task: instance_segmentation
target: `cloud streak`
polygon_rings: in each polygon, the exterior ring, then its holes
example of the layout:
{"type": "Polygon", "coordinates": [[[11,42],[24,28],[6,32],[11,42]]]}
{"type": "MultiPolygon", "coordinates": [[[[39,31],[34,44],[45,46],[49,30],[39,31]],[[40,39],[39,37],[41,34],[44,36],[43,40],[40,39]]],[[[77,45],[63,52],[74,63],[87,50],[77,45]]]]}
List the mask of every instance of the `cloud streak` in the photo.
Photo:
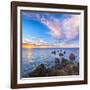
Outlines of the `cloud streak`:
{"type": "Polygon", "coordinates": [[[50,32],[49,34],[58,39],[61,39],[63,36],[63,31],[62,33],[60,26],[59,28],[59,24],[58,26],[55,22],[52,22],[44,18],[41,18],[41,22],[49,28],[50,32]]]}
{"type": "MultiPolygon", "coordinates": [[[[49,30],[47,34],[48,34],[54,38],[58,40],[63,40],[64,41],[65,40],[70,41],[75,40],[79,40],[79,34],[80,20],[80,15],[75,15],[77,14],[73,15],[71,14],[67,15],[70,17],[66,17],[62,19],[62,16],[61,19],[56,17],[51,14],[39,12],[35,13],[37,12],[24,12],[23,15],[28,17],[28,18],[36,20],[48,27],[49,30]]],[[[63,15],[65,15],[64,13],[63,15]]]]}
{"type": "Polygon", "coordinates": [[[54,37],[58,39],[63,39],[74,40],[79,38],[79,32],[80,20],[80,16],[78,15],[72,15],[71,17],[67,18],[66,18],[63,20],[58,20],[55,18],[53,18],[53,21],[48,20],[43,17],[42,19],[41,17],[41,22],[45,25],[51,30],[50,35],[52,35],[54,37]],[[55,22],[56,21],[58,22],[55,22]]]}

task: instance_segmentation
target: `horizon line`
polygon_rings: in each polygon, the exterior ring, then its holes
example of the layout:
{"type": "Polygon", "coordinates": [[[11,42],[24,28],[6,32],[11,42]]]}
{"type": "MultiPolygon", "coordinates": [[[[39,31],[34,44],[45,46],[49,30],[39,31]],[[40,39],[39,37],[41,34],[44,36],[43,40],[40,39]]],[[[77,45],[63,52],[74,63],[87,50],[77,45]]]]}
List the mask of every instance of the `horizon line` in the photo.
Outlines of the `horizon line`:
{"type": "Polygon", "coordinates": [[[22,48],[79,48],[79,46],[67,45],[40,45],[27,43],[22,43],[22,48]]]}

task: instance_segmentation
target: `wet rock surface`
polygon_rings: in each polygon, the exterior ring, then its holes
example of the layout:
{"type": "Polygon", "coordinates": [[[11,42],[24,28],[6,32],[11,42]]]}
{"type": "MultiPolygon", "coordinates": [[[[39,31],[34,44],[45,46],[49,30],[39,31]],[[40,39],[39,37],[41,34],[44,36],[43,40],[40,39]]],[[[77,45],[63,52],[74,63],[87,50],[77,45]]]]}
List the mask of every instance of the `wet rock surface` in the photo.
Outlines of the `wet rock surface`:
{"type": "Polygon", "coordinates": [[[68,75],[66,76],[71,75],[79,75],[79,66],[77,63],[76,65],[71,63],[67,60],[65,58],[65,60],[61,62],[61,64],[58,62],[57,64],[56,62],[54,66],[50,68],[45,68],[47,67],[43,64],[39,64],[41,65],[37,66],[35,70],[33,70],[30,74],[29,72],[29,77],[39,77],[52,76],[64,76],[68,75]]]}
{"type": "Polygon", "coordinates": [[[29,75],[31,77],[41,77],[46,76],[46,72],[47,70],[44,64],[40,64],[40,65],[36,67],[36,69],[32,71],[29,75]]]}

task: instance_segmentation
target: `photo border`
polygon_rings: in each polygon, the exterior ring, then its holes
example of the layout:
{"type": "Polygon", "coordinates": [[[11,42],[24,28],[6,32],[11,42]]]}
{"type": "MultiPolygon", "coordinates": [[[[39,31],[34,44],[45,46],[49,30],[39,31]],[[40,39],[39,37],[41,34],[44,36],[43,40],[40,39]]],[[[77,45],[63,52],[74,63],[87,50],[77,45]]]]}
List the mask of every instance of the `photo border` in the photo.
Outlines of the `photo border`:
{"type": "Polygon", "coordinates": [[[41,3],[24,2],[18,2],[12,1],[11,4],[11,88],[22,88],[37,87],[52,86],[57,86],[72,85],[83,84],[87,84],[87,6],[75,5],[71,5],[59,4],[41,3]],[[58,8],[77,10],[83,10],[84,12],[84,72],[85,70],[84,75],[84,80],[72,81],[55,82],[50,82],[40,83],[20,84],[17,83],[17,73],[18,75],[17,70],[17,62],[18,64],[17,59],[18,55],[17,50],[17,44],[18,44],[17,40],[18,36],[17,25],[17,8],[21,6],[28,7],[35,7],[46,8],[50,8],[54,9],[53,8],[57,9],[58,8]]]}
{"type": "Polygon", "coordinates": [[[17,12],[17,27],[18,35],[17,33],[18,39],[17,38],[18,43],[18,47],[17,45],[18,49],[18,53],[17,51],[18,55],[17,59],[18,63],[17,61],[18,64],[17,69],[17,74],[18,72],[17,77],[17,82],[18,84],[29,83],[33,83],[38,82],[36,83],[43,82],[41,83],[46,82],[55,82],[60,81],[60,82],[64,81],[83,80],[84,78],[84,74],[83,76],[84,69],[83,71],[84,63],[83,65],[84,61],[84,57],[83,55],[84,55],[83,53],[84,51],[82,47],[84,46],[83,43],[84,40],[83,41],[84,37],[83,39],[83,34],[84,26],[83,28],[84,19],[83,21],[84,12],[82,10],[78,10],[77,12],[77,10],[65,9],[56,9],[46,8],[30,7],[21,7],[23,6],[19,7],[18,5],[17,12]],[[21,18],[22,14],[23,11],[26,12],[24,11],[28,12],[26,11],[41,12],[56,13],[62,14],[60,13],[69,14],[80,15],[80,29],[79,27],[80,31],[80,37],[79,35],[80,40],[79,45],[80,43],[79,47],[79,53],[80,57],[79,55],[80,59],[79,70],[80,71],[79,75],[62,76],[55,76],[45,77],[41,77],[25,78],[21,78],[20,75],[22,74],[20,74],[22,70],[21,71],[22,67],[22,63],[21,65],[22,61],[22,52],[21,54],[22,50],[21,44],[22,42],[22,16],[21,18]],[[83,51],[80,52],[80,50],[81,50],[83,51]]]}

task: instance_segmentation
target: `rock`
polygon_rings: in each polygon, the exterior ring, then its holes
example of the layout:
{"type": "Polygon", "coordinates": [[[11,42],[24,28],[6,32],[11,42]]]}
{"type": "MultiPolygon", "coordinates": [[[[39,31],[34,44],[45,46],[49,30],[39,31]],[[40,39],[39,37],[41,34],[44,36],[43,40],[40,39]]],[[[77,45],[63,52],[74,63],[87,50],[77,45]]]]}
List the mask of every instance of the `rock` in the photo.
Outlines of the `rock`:
{"type": "Polygon", "coordinates": [[[64,69],[60,69],[62,70],[58,70],[58,74],[61,76],[63,76],[67,75],[67,72],[64,71],[64,69]]]}
{"type": "Polygon", "coordinates": [[[75,65],[74,64],[73,69],[75,75],[79,75],[79,67],[75,65]]]}
{"type": "Polygon", "coordinates": [[[61,60],[59,58],[55,58],[55,64],[54,68],[57,69],[62,69],[61,60]]]}
{"type": "Polygon", "coordinates": [[[66,73],[63,69],[57,69],[59,70],[53,69],[51,70],[49,70],[48,75],[49,76],[63,76],[67,75],[67,71],[66,73]]]}
{"type": "Polygon", "coordinates": [[[60,63],[60,59],[59,58],[55,58],[55,64],[56,64],[60,63]]]}
{"type": "Polygon", "coordinates": [[[65,50],[64,53],[65,54],[66,54],[65,50]]]}
{"type": "Polygon", "coordinates": [[[73,61],[77,58],[76,57],[72,52],[69,56],[69,58],[72,62],[73,61]]]}
{"type": "Polygon", "coordinates": [[[41,77],[46,76],[47,69],[46,68],[44,64],[40,64],[37,68],[36,66],[36,69],[29,74],[30,77],[41,77]]]}
{"type": "Polygon", "coordinates": [[[79,74],[79,70],[78,66],[77,66],[73,64],[69,64],[65,66],[64,69],[68,74],[69,75],[78,75],[79,74]]]}
{"type": "Polygon", "coordinates": [[[63,56],[63,53],[59,53],[59,56],[63,56]]]}
{"type": "Polygon", "coordinates": [[[73,65],[69,64],[65,66],[64,70],[69,73],[70,72],[73,70],[73,65]]]}
{"type": "Polygon", "coordinates": [[[61,65],[62,64],[64,66],[68,65],[70,63],[67,59],[63,58],[62,59],[61,65]]]}
{"type": "Polygon", "coordinates": [[[79,75],[79,63],[75,64],[68,63],[70,62],[66,59],[64,57],[60,65],[59,60],[59,58],[56,58],[55,61],[55,66],[53,66],[47,69],[44,64],[41,64],[36,67],[35,70],[33,70],[30,74],[29,72],[29,77],[39,77],[52,76],[59,76],[72,75],[79,75]]]}
{"type": "Polygon", "coordinates": [[[56,64],[54,68],[57,69],[62,69],[64,67],[60,64],[56,64]]]}
{"type": "Polygon", "coordinates": [[[56,55],[56,51],[51,51],[53,52],[51,53],[56,55]]]}

